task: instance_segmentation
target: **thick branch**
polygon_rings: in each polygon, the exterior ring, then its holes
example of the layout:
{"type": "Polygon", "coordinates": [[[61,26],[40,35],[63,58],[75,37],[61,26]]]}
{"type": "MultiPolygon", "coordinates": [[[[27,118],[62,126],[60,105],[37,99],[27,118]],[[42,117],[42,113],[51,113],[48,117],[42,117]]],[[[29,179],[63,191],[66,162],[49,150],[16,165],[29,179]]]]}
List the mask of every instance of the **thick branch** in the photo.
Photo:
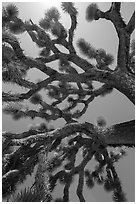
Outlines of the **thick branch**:
{"type": "Polygon", "coordinates": [[[18,94],[14,95],[16,94],[10,95],[12,94],[4,93],[5,92],[2,93],[3,101],[7,102],[10,101],[21,101],[27,99],[28,99],[34,94],[40,90],[44,87],[45,87],[50,83],[54,80],[53,79],[49,77],[49,79],[48,77],[45,81],[44,79],[43,81],[36,84],[35,85],[33,88],[33,89],[30,90],[26,93],[18,94]]]}
{"type": "MultiPolygon", "coordinates": [[[[15,145],[27,144],[31,144],[37,141],[43,141],[48,138],[51,140],[56,140],[54,139],[60,138],[62,139],[74,134],[77,132],[85,133],[85,134],[91,138],[94,138],[98,133],[98,131],[94,125],[86,122],[87,123],[72,123],[67,125],[62,128],[57,129],[51,132],[44,134],[33,135],[27,138],[23,139],[15,139],[14,142],[15,145]]],[[[103,133],[104,137],[103,135],[105,141],[107,145],[126,145],[130,144],[131,145],[135,145],[135,120],[131,121],[115,125],[105,129],[101,134],[103,133]]]]}
{"type": "Polygon", "coordinates": [[[114,87],[126,96],[127,96],[130,101],[134,104],[135,104],[135,76],[131,74],[125,73],[124,73],[120,70],[119,70],[115,72],[114,73],[112,77],[112,81],[114,82],[114,87]]]}
{"type": "Polygon", "coordinates": [[[104,133],[105,137],[105,140],[108,145],[129,145],[127,144],[131,145],[135,145],[135,121],[133,120],[131,121],[122,123],[114,125],[106,129],[106,132],[104,133]]]}

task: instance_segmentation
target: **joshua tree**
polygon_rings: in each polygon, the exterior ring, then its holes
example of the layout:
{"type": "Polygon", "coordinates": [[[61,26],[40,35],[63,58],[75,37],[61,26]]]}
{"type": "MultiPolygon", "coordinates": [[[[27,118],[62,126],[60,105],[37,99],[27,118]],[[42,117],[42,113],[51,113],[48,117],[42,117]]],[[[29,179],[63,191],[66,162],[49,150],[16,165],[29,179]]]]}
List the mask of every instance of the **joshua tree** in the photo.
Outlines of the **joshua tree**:
{"type": "Polygon", "coordinates": [[[85,201],[83,193],[83,187],[85,183],[91,189],[96,182],[102,184],[106,190],[112,191],[114,201],[125,201],[126,199],[117,173],[114,165],[125,153],[122,147],[118,154],[108,150],[108,147],[127,146],[135,146],[135,141],[134,137],[135,121],[128,121],[108,127],[105,126],[105,120],[99,119],[98,126],[85,121],[81,123],[77,120],[86,112],[88,107],[97,96],[104,96],[110,93],[115,89],[124,94],[134,105],[135,101],[135,76],[134,64],[135,49],[134,42],[130,39],[135,27],[135,11],[128,23],[125,23],[121,15],[121,2],[112,3],[108,11],[102,12],[95,3],[89,5],[86,12],[86,19],[90,22],[94,20],[104,19],[111,22],[115,28],[119,41],[117,56],[117,65],[113,71],[110,66],[113,62],[113,56],[102,49],[95,49],[84,39],[78,39],[77,44],[82,54],[87,56],[83,58],[78,55],[73,42],[75,29],[77,29],[77,20],[78,12],[73,3],[69,2],[65,2],[61,4],[63,11],[67,13],[70,17],[71,23],[70,28],[66,29],[60,22],[60,14],[56,8],[49,9],[45,14],[44,18],[40,20],[38,25],[30,19],[30,21],[24,21],[19,18],[18,13],[18,9],[15,5],[11,4],[3,8],[2,15],[2,47],[3,51],[2,60],[2,79],[4,83],[13,83],[26,88],[27,92],[19,93],[3,92],[2,95],[3,104],[5,105],[3,109],[4,113],[12,115],[14,120],[18,120],[24,117],[29,117],[34,120],[37,117],[41,118],[46,121],[35,128],[30,129],[18,134],[7,132],[3,132],[3,197],[11,199],[10,196],[16,190],[17,184],[21,183],[25,180],[27,175],[31,175],[35,167],[37,167],[34,184],[29,189],[17,195],[14,201],[69,201],[69,190],[75,176],[79,176],[76,193],[80,202],[85,201]],[[27,32],[31,39],[40,49],[39,57],[33,58],[25,55],[24,50],[22,50],[19,39],[15,36],[23,33],[27,32]],[[46,75],[44,80],[34,83],[26,79],[27,72],[34,67],[46,75]],[[55,200],[51,195],[58,181],[64,185],[63,197],[55,200]],[[57,119],[62,117],[65,122],[64,127],[56,129],[47,127],[46,123],[57,119]],[[89,170],[86,166],[94,158],[98,164],[93,172],[89,170]],[[26,100],[37,106],[36,110],[27,107],[21,103],[26,100]],[[76,163],[76,156],[82,151],[82,158],[78,166],[76,163]],[[50,67],[49,62],[57,61],[59,65],[55,69],[50,67]],[[101,82],[100,88],[94,88],[93,81],[101,82]],[[46,97],[40,94],[40,90],[44,90],[46,97]],[[65,48],[68,52],[63,52],[59,45],[65,48]],[[83,104],[83,110],[79,109],[78,104],[83,104]],[[45,98],[51,98],[49,104],[45,98]],[[65,103],[65,107],[61,104],[65,103]]]}

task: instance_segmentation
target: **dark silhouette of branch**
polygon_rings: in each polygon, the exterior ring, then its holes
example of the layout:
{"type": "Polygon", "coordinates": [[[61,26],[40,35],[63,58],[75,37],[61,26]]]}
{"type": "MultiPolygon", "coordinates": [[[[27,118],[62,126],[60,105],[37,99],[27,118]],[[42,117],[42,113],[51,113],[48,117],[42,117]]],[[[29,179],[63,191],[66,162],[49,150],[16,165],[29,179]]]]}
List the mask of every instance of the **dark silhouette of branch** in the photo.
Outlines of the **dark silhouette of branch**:
{"type": "Polygon", "coordinates": [[[20,134],[7,132],[3,133],[3,170],[3,197],[7,197],[16,191],[17,184],[21,183],[25,180],[27,175],[31,175],[37,165],[37,169],[33,186],[29,191],[25,191],[14,199],[17,201],[28,201],[32,200],[49,202],[53,200],[61,202],[69,202],[70,199],[69,192],[74,177],[77,173],[79,177],[76,193],[81,203],[86,201],[83,194],[84,180],[85,178],[87,187],[92,188],[96,183],[103,184],[106,191],[113,191],[113,201],[125,201],[126,199],[119,179],[114,166],[124,154],[122,150],[117,154],[110,152],[107,147],[126,146],[130,147],[135,146],[135,121],[133,120],[114,125],[107,127],[104,119],[98,120],[96,125],[87,122],[79,123],[78,119],[86,113],[89,106],[97,96],[105,96],[116,89],[123,94],[135,105],[135,76],[134,71],[135,65],[134,61],[135,53],[135,48],[132,42],[130,45],[131,37],[135,27],[135,12],[127,24],[123,20],[121,12],[121,2],[113,2],[108,10],[104,12],[100,10],[97,4],[93,3],[88,6],[86,13],[86,18],[89,22],[101,19],[109,20],[115,28],[119,41],[117,56],[117,65],[113,71],[110,66],[114,60],[113,56],[102,49],[97,49],[84,39],[79,39],[77,43],[81,53],[87,58],[80,57],[76,50],[74,43],[74,33],[77,28],[78,20],[77,16],[78,12],[73,2],[63,2],[62,7],[63,11],[69,14],[71,24],[68,30],[61,24],[60,20],[61,16],[56,8],[52,8],[47,11],[44,18],[40,20],[39,25],[35,24],[31,19],[26,22],[19,18],[16,6],[10,5],[3,8],[2,18],[3,24],[2,31],[2,47],[3,51],[2,60],[2,75],[4,83],[12,83],[28,89],[24,92],[15,93],[3,91],[2,96],[4,104],[3,112],[12,116],[13,120],[17,120],[28,117],[32,119],[38,117],[47,121],[20,134]],[[32,41],[36,44],[40,50],[38,57],[34,58],[26,55],[16,35],[24,33],[26,31],[32,41]],[[27,73],[34,68],[46,75],[45,78],[38,82],[32,82],[26,79],[27,73]],[[57,183],[58,182],[64,185],[63,198],[55,199],[51,195],[57,183]],[[55,129],[47,127],[47,123],[60,118],[64,118],[65,123],[64,127],[55,129]],[[98,162],[98,166],[92,171],[85,169],[87,165],[93,158],[98,162]],[[35,110],[31,107],[19,104],[27,100],[38,109],[35,110]],[[76,166],[76,159],[81,150],[82,156],[80,163],[76,166]],[[99,88],[94,88],[94,81],[102,83],[99,88]],[[50,66],[48,63],[56,62],[56,67],[50,66]],[[44,91],[48,100],[46,100],[40,91],[44,91]],[[106,177],[101,173],[106,170],[106,177]],[[26,199],[29,194],[31,199],[26,199]],[[59,47],[65,48],[65,52],[59,47]],[[82,105],[81,110],[78,105],[82,105]],[[93,65],[92,60],[96,62],[93,65]]]}

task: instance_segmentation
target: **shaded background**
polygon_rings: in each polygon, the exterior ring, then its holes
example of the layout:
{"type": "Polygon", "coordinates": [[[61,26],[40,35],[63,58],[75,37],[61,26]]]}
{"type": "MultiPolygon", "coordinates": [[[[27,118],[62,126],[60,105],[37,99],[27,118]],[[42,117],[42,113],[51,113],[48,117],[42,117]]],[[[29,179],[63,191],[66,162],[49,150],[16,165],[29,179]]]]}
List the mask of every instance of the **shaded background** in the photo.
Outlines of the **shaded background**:
{"type": "MultiPolygon", "coordinates": [[[[75,6],[78,10],[79,13],[78,18],[78,24],[77,28],[75,32],[74,44],[76,45],[76,43],[79,38],[83,38],[92,45],[96,48],[102,48],[106,50],[106,52],[113,54],[115,58],[117,57],[118,39],[116,32],[111,22],[105,20],[93,21],[92,23],[88,23],[85,19],[85,13],[87,6],[92,2],[75,2],[75,6]]],[[[88,109],[85,115],[80,118],[79,122],[86,121],[95,124],[98,117],[103,116],[106,121],[108,126],[130,120],[134,119],[135,117],[134,105],[122,94],[115,89],[112,93],[104,97],[98,97],[90,104],[88,109]]],[[[27,20],[31,19],[34,23],[38,23],[40,19],[44,17],[45,10],[53,6],[57,7],[61,14],[61,21],[65,28],[69,28],[70,24],[70,20],[69,15],[63,13],[59,1],[48,1],[44,2],[13,2],[19,9],[19,17],[23,20],[27,20]]],[[[128,148],[127,152],[128,152],[127,156],[120,160],[121,161],[117,164],[117,171],[120,178],[122,182],[124,191],[127,193],[127,198],[129,202],[134,201],[135,197],[135,175],[134,177],[135,170],[134,153],[134,149],[128,148]]],[[[22,119],[18,121],[14,121],[11,116],[3,114],[3,122],[2,126],[4,131],[15,132],[15,133],[25,131],[28,129],[30,124],[35,124],[43,122],[43,120],[38,118],[34,120],[28,119],[22,119]]],[[[84,193],[85,197],[88,202],[99,201],[105,202],[112,201],[111,193],[105,193],[102,186],[96,185],[93,189],[89,191],[85,186],[84,193]]],[[[20,38],[21,46],[24,50],[25,54],[33,57],[37,57],[40,50],[31,40],[28,34],[26,32],[21,35],[17,35],[18,38],[20,38]]],[[[135,7],[135,2],[123,2],[122,5],[122,16],[127,23],[129,20],[135,7]]],[[[28,73],[26,78],[31,81],[36,82],[39,80],[45,79],[45,75],[36,69],[31,69],[28,73]]],[[[22,92],[27,92],[27,89],[18,87],[18,86],[4,83],[2,87],[3,91],[12,91],[13,93],[22,92]]],[[[104,11],[111,7],[109,2],[106,3],[102,2],[101,3],[97,3],[100,9],[104,11]]],[[[63,119],[58,119],[57,121],[50,123],[56,127],[60,127],[64,125],[63,119]]],[[[72,198],[71,201],[78,201],[73,192],[75,187],[76,181],[70,191],[72,192],[70,197],[72,198]]],[[[57,65],[57,62],[53,62],[49,64],[52,68],[56,69],[57,65]]],[[[54,191],[56,195],[61,193],[61,187],[54,191]]],[[[115,60],[111,68],[115,68],[116,62],[115,60]]],[[[100,86],[100,83],[95,82],[95,87],[100,86]]],[[[78,49],[76,49],[78,53],[81,57],[86,58],[80,54],[78,49]]],[[[9,3],[4,1],[3,6],[5,6],[9,3]]],[[[136,34],[132,33],[132,38],[134,38],[136,34]]],[[[24,102],[28,105],[27,101],[24,102]]]]}

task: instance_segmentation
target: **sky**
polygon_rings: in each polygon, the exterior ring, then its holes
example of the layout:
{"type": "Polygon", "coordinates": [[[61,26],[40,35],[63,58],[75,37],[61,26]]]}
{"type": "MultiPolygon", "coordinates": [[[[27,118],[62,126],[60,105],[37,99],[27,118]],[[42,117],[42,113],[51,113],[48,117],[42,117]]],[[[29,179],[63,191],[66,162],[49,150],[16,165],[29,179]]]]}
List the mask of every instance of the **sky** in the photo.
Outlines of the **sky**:
{"type": "MultiPolygon", "coordinates": [[[[116,59],[117,53],[118,43],[118,39],[114,28],[112,24],[105,20],[94,21],[90,23],[85,20],[85,11],[87,7],[90,3],[86,2],[75,2],[75,5],[79,12],[78,19],[78,26],[75,35],[74,43],[76,46],[76,43],[79,38],[83,38],[97,49],[102,48],[106,50],[106,52],[111,53],[116,59]]],[[[115,89],[112,93],[104,97],[97,97],[90,105],[88,109],[86,114],[79,120],[81,122],[86,121],[95,124],[98,117],[103,116],[106,121],[108,126],[126,121],[131,120],[135,118],[135,112],[134,105],[122,94],[115,89]]],[[[34,23],[38,23],[39,21],[44,15],[45,10],[54,6],[58,8],[62,16],[61,21],[66,28],[69,28],[70,24],[70,20],[68,15],[63,13],[61,9],[59,1],[46,1],[44,2],[17,2],[15,3],[19,10],[19,17],[24,20],[28,20],[31,19],[34,23]]],[[[134,150],[129,150],[128,159],[128,165],[126,162],[127,160],[121,162],[120,173],[127,180],[122,182],[126,182],[125,186],[130,200],[134,198],[134,192],[130,189],[134,189],[134,168],[129,169],[130,165],[134,166],[134,159],[130,160],[134,154],[134,150]],[[126,177],[130,171],[130,176],[127,178],[126,177]],[[124,169],[124,172],[121,171],[124,169]]],[[[27,119],[23,119],[19,121],[13,121],[11,117],[3,114],[3,122],[2,126],[4,131],[19,132],[25,131],[29,127],[28,124],[40,123],[42,120],[38,119],[38,118],[34,121],[27,119]]],[[[32,43],[27,33],[20,36],[21,45],[24,50],[25,54],[34,57],[38,56],[39,51],[35,44],[32,43]]],[[[122,5],[122,16],[127,23],[130,18],[135,6],[133,2],[123,2],[122,5]]],[[[27,79],[31,80],[35,82],[39,79],[44,79],[44,75],[38,71],[31,70],[27,75],[27,79]]],[[[12,85],[4,84],[2,88],[4,91],[11,90],[14,92],[22,91],[25,92],[26,90],[17,87],[12,85]]],[[[104,11],[108,9],[111,3],[108,2],[99,2],[98,5],[100,9],[104,11]]],[[[53,123],[55,127],[63,126],[63,120],[59,120],[53,123]]],[[[56,61],[50,64],[52,68],[56,68],[56,61]]],[[[116,66],[116,61],[115,61],[112,67],[112,69],[116,66]]],[[[3,6],[7,5],[9,3],[3,3],[3,6]]],[[[80,56],[83,57],[79,52],[78,48],[77,50],[80,56]]],[[[96,192],[94,195],[96,201],[96,192]]],[[[134,32],[132,37],[134,39],[134,32]]],[[[107,197],[104,195],[104,199],[107,197]]],[[[96,87],[98,84],[96,82],[96,87]]]]}

